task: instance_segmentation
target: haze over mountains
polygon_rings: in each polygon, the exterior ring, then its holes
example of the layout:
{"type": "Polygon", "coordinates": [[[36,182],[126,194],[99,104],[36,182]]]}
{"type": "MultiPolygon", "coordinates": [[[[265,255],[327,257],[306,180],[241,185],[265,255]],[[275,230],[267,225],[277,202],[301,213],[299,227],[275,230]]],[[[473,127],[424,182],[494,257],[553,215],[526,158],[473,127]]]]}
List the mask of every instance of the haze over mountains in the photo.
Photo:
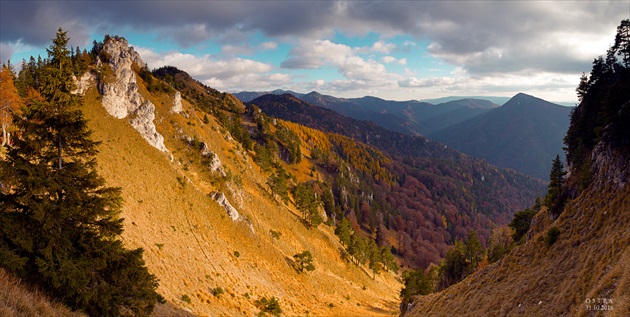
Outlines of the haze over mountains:
{"type": "MultiPolygon", "coordinates": [[[[269,92],[274,95],[290,94],[301,100],[317,106],[333,110],[339,113],[358,120],[371,121],[386,129],[414,136],[424,135],[430,139],[442,142],[472,156],[485,159],[496,166],[510,168],[541,179],[546,180],[553,158],[558,154],[563,154],[562,143],[568,127],[571,108],[551,103],[535,97],[523,94],[516,95],[501,106],[487,100],[471,98],[461,99],[445,98],[443,103],[435,104],[419,101],[391,101],[374,97],[352,98],[338,98],[313,92],[305,94],[282,90],[269,92]]],[[[265,95],[265,92],[242,92],[234,95],[240,99],[246,101],[265,95]]]]}

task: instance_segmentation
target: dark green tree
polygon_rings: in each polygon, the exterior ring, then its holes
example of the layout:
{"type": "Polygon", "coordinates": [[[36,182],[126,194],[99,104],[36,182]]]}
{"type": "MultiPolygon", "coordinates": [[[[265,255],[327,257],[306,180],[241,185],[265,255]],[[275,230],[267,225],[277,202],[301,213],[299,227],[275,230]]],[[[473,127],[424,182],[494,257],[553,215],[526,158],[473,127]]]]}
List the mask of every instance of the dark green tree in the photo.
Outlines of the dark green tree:
{"type": "Polygon", "coordinates": [[[399,268],[392,253],[391,252],[391,248],[388,246],[383,246],[380,248],[381,260],[383,264],[384,264],[385,268],[394,272],[397,273],[399,268]]]}
{"type": "Polygon", "coordinates": [[[275,173],[268,178],[267,183],[269,186],[273,195],[279,196],[285,204],[289,202],[289,186],[288,182],[289,180],[289,176],[285,170],[280,166],[275,173]]]}
{"type": "Polygon", "coordinates": [[[311,271],[315,270],[315,266],[313,264],[313,258],[311,253],[308,250],[301,253],[296,254],[293,256],[299,272],[310,271],[311,271]]]}
{"type": "Polygon", "coordinates": [[[618,55],[622,57],[622,65],[628,69],[630,66],[630,19],[623,19],[617,29],[617,31],[614,44],[608,54],[618,55]]]}
{"type": "Polygon", "coordinates": [[[466,275],[474,273],[477,270],[479,262],[481,261],[483,254],[483,248],[479,239],[475,231],[470,230],[467,237],[466,244],[466,248],[465,255],[467,266],[466,275]]]}
{"type": "Polygon", "coordinates": [[[564,205],[566,198],[564,193],[563,184],[564,186],[566,171],[565,173],[564,166],[558,154],[552,164],[552,168],[550,174],[550,180],[546,197],[545,195],[544,205],[549,208],[551,213],[556,216],[560,213],[564,205]]]}
{"type": "Polygon", "coordinates": [[[373,279],[375,279],[375,275],[379,273],[384,266],[380,250],[376,243],[373,239],[369,239],[367,246],[367,251],[369,264],[368,265],[369,269],[373,272],[373,279]]]}
{"type": "Polygon", "coordinates": [[[352,234],[352,232],[349,221],[344,217],[342,217],[341,221],[338,223],[336,228],[335,229],[335,234],[339,237],[340,241],[344,246],[348,247],[350,243],[350,238],[352,234]]]}
{"type": "Polygon", "coordinates": [[[589,87],[588,81],[588,77],[584,72],[580,78],[580,82],[576,90],[578,96],[578,100],[581,101],[583,100],[587,92],[589,87]]]}
{"type": "Polygon", "coordinates": [[[400,292],[400,296],[404,304],[411,303],[414,297],[418,295],[425,295],[430,294],[433,290],[433,281],[431,281],[430,277],[426,275],[422,269],[407,271],[403,273],[403,282],[404,286],[400,292]]]}
{"type": "Polygon", "coordinates": [[[523,238],[530,228],[531,222],[536,213],[536,211],[529,209],[525,209],[515,213],[514,217],[508,226],[514,229],[514,234],[513,232],[512,237],[515,242],[519,242],[523,238]]]}
{"type": "Polygon", "coordinates": [[[295,205],[302,214],[303,219],[307,223],[309,227],[316,227],[323,221],[319,213],[319,206],[321,205],[321,201],[318,199],[316,194],[311,183],[301,183],[296,185],[294,192],[295,205]]]}
{"type": "Polygon", "coordinates": [[[123,219],[119,218],[122,202],[119,188],[106,187],[104,179],[97,174],[97,143],[91,139],[91,133],[79,107],[82,100],[73,94],[72,65],[67,47],[69,37],[60,28],[48,51],[50,61],[42,72],[41,97],[28,101],[22,115],[14,119],[20,133],[13,146],[9,150],[6,160],[0,161],[1,187],[0,200],[0,265],[20,277],[38,285],[52,296],[75,309],[80,309],[93,316],[114,316],[125,315],[148,316],[160,296],[156,293],[157,279],[147,271],[142,258],[142,249],[126,250],[118,238],[122,231],[123,219]]]}

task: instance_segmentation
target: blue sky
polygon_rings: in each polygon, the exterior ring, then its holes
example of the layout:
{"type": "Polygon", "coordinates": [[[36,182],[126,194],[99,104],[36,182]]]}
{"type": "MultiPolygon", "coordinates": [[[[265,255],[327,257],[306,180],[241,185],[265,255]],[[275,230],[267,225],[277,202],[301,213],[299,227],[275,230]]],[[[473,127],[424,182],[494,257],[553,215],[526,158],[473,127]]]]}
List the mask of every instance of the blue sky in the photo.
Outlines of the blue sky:
{"type": "Polygon", "coordinates": [[[521,91],[552,101],[576,101],[575,88],[582,72],[589,73],[592,59],[604,53],[614,39],[615,29],[621,20],[630,17],[630,1],[304,1],[298,2],[278,1],[13,1],[0,1],[0,58],[3,63],[10,58],[15,65],[32,55],[44,54],[58,27],[64,27],[72,38],[71,44],[90,49],[92,40],[102,40],[105,34],[124,36],[134,46],[151,68],[172,65],[187,71],[195,78],[219,90],[228,91],[289,89],[301,92],[317,91],[341,97],[358,97],[368,95],[397,100],[424,99],[455,95],[511,96],[521,91]]]}

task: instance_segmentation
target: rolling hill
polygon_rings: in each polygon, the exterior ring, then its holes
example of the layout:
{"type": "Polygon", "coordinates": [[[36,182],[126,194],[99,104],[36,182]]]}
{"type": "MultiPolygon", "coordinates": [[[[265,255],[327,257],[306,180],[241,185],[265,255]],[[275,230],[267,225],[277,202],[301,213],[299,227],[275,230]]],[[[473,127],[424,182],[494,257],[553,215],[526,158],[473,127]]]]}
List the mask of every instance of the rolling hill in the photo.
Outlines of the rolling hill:
{"type": "Polygon", "coordinates": [[[502,167],[509,168],[546,180],[548,176],[553,158],[558,154],[562,154],[563,140],[569,125],[570,108],[550,103],[538,98],[524,94],[518,94],[502,106],[491,110],[481,115],[429,135],[431,139],[443,142],[469,155],[485,159],[492,164],[502,167]]]}

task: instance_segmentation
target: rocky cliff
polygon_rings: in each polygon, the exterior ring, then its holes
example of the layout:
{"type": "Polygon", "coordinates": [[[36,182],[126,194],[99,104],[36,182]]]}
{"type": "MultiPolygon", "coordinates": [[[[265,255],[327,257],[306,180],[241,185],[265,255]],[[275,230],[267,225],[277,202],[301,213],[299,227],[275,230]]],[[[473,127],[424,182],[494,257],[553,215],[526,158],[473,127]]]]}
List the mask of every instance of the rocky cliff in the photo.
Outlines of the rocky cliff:
{"type": "MultiPolygon", "coordinates": [[[[102,96],[102,103],[109,114],[118,119],[128,118],[132,126],[141,134],[143,138],[153,146],[161,151],[169,153],[169,151],[164,144],[164,138],[161,134],[157,132],[154,122],[155,116],[155,105],[142,97],[138,90],[138,85],[136,79],[136,75],[132,68],[134,63],[141,67],[146,67],[146,63],[144,63],[137,52],[128,43],[124,38],[115,37],[107,39],[103,47],[105,54],[103,63],[112,70],[112,78],[106,78],[99,81],[98,85],[99,91],[102,96]]],[[[179,104],[181,110],[181,97],[179,104]]]]}

